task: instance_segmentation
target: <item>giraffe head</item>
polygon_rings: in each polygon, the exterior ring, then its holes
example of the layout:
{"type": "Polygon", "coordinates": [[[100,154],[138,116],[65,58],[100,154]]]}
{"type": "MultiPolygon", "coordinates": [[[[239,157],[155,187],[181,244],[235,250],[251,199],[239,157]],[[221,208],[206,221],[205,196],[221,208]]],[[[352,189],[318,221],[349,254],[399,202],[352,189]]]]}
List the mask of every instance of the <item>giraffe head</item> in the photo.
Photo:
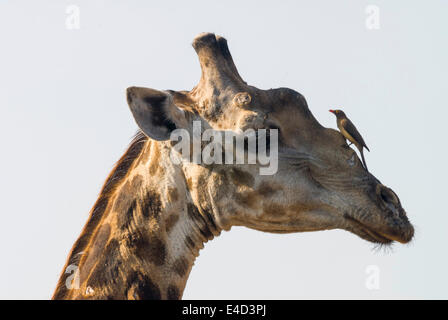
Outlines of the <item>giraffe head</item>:
{"type": "Polygon", "coordinates": [[[212,129],[218,132],[243,132],[252,129],[256,132],[266,128],[278,142],[276,171],[271,174],[260,174],[261,162],[249,164],[198,163],[194,161],[184,161],[180,164],[192,200],[201,212],[206,211],[213,214],[220,227],[226,230],[235,225],[245,226],[262,231],[282,233],[336,229],[345,229],[368,241],[384,244],[395,242],[407,243],[412,239],[414,231],[396,193],[384,185],[370,173],[365,170],[355,151],[348,146],[344,138],[338,131],[321,126],[311,113],[303,96],[294,90],[285,88],[262,90],[246,84],[238,74],[224,38],[207,33],[194,38],[193,46],[199,57],[202,73],[199,84],[190,91],[161,91],[133,86],[127,90],[128,104],[139,127],[150,138],[172,147],[171,134],[179,128],[194,135],[194,121],[200,121],[203,130],[212,129]]]}

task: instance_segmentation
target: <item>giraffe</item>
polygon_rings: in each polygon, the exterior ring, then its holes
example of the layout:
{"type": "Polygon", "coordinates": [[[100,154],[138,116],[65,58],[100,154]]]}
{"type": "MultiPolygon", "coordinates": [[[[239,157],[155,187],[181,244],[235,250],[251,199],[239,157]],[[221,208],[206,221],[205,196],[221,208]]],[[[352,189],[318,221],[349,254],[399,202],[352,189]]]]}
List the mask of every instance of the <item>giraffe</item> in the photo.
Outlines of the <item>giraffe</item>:
{"type": "Polygon", "coordinates": [[[321,126],[311,113],[304,97],[292,89],[284,88],[261,90],[246,83],[238,73],[224,38],[211,33],[202,33],[194,39],[193,46],[198,55],[202,73],[199,83],[190,91],[163,91],[140,87],[127,88],[127,102],[139,129],[127,150],[115,166],[107,179],[79,237],[73,246],[52,299],[181,299],[191,269],[204,244],[234,226],[244,226],[265,232],[286,233],[341,229],[351,232],[363,239],[377,244],[388,245],[394,242],[406,243],[412,240],[414,231],[396,193],[384,185],[363,167],[356,153],[338,131],[321,126]],[[181,129],[192,132],[192,121],[198,121],[206,128],[233,131],[252,129],[265,129],[278,131],[278,171],[274,174],[262,176],[259,172],[260,164],[206,164],[189,161],[173,162],[173,143],[169,137],[174,130],[181,129]]]}

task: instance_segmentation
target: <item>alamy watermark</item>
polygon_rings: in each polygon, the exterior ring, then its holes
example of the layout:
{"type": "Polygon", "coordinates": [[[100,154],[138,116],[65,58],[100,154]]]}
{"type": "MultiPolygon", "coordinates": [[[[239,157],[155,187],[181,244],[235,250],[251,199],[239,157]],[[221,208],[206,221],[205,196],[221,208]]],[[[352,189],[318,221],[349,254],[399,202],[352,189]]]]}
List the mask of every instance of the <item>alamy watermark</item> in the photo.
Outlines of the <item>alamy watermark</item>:
{"type": "Polygon", "coordinates": [[[365,25],[368,30],[379,30],[380,28],[380,9],[378,6],[374,5],[369,5],[365,7],[365,12],[367,15],[365,22],[365,25]]]}
{"type": "Polygon", "coordinates": [[[66,279],[65,284],[67,289],[79,289],[80,285],[80,281],[79,270],[78,266],[72,264],[68,266],[67,267],[65,271],[66,274],[70,274],[66,279]]]}
{"type": "Polygon", "coordinates": [[[75,5],[70,5],[66,7],[66,12],[67,16],[65,21],[65,25],[67,30],[79,30],[80,28],[80,10],[79,6],[75,5]]]}
{"type": "Polygon", "coordinates": [[[365,280],[365,285],[368,290],[379,290],[380,288],[380,268],[376,265],[370,265],[366,267],[365,271],[367,275],[366,282],[365,280]]]}
{"type": "Polygon", "coordinates": [[[193,121],[192,138],[189,131],[185,129],[176,129],[172,131],[170,138],[171,142],[177,142],[172,148],[170,156],[173,163],[179,164],[183,161],[193,162],[192,163],[209,165],[214,164],[260,164],[259,171],[260,175],[272,175],[276,173],[278,169],[278,129],[249,129],[237,132],[226,130],[207,129],[202,131],[201,121],[193,121]]]}

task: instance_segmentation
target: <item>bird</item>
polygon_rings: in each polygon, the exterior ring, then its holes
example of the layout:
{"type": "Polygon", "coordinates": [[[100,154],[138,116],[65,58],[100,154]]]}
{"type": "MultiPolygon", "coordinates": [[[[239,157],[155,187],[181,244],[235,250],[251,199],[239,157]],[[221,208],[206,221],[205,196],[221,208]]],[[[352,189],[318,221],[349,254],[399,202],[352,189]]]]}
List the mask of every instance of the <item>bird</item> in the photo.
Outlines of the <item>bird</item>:
{"type": "Polygon", "coordinates": [[[363,164],[367,172],[368,170],[364,156],[363,148],[366,148],[370,153],[370,151],[361,135],[354,125],[351,121],[342,110],[334,110],[330,109],[329,111],[335,115],[337,119],[337,126],[344,137],[351,142],[350,145],[353,144],[357,147],[361,155],[363,164]]]}

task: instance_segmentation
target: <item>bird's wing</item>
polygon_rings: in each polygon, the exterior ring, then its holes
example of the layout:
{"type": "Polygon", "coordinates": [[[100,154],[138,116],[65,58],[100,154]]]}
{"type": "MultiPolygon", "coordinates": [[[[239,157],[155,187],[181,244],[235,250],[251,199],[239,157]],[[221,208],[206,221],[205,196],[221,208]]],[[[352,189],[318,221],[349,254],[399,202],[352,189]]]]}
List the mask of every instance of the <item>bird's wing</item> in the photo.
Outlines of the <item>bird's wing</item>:
{"type": "Polygon", "coordinates": [[[348,119],[343,119],[341,122],[341,123],[343,127],[347,132],[347,133],[353,137],[353,139],[368,150],[369,150],[364,141],[361,135],[356,128],[352,122],[348,119]]]}

